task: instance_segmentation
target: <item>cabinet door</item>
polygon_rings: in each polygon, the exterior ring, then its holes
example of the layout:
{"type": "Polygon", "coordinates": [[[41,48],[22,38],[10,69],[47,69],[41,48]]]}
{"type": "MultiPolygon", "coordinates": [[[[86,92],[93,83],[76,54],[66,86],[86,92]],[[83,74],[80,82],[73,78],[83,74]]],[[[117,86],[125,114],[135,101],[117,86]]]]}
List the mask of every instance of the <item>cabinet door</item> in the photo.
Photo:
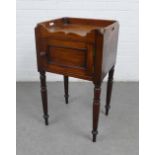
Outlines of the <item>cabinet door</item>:
{"type": "Polygon", "coordinates": [[[91,76],[93,72],[93,46],[94,45],[83,42],[66,41],[62,40],[49,39],[45,39],[41,41],[43,46],[41,47],[43,47],[42,51],[39,52],[41,63],[43,68],[47,69],[49,71],[62,74],[74,75],[79,76],[77,75],[91,76]]]}

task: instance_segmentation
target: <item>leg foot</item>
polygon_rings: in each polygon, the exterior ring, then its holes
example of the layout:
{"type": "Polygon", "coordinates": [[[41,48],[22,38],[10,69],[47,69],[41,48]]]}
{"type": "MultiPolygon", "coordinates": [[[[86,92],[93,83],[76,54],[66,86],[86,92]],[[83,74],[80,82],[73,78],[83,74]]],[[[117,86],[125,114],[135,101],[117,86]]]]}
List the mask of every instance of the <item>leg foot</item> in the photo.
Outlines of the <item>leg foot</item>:
{"type": "Polygon", "coordinates": [[[93,131],[92,132],[93,137],[92,141],[95,142],[96,142],[96,140],[98,132],[96,131],[97,132],[93,131]]]}
{"type": "Polygon", "coordinates": [[[44,71],[41,71],[40,74],[40,78],[41,88],[41,92],[42,100],[43,110],[44,116],[43,117],[45,121],[45,125],[48,125],[48,116],[49,118],[48,111],[48,106],[47,95],[46,80],[46,76],[44,71]]]}
{"type": "Polygon", "coordinates": [[[68,104],[68,100],[69,96],[68,91],[68,76],[64,76],[64,86],[65,96],[64,94],[66,104],[68,104]]]}
{"type": "Polygon", "coordinates": [[[45,121],[45,125],[48,125],[49,124],[48,121],[49,116],[48,115],[44,115],[43,117],[45,121]]]}
{"type": "Polygon", "coordinates": [[[105,115],[108,116],[109,112],[110,106],[109,107],[105,107],[105,115]]]}
{"type": "Polygon", "coordinates": [[[110,107],[111,96],[112,92],[113,81],[114,67],[112,67],[112,68],[109,72],[107,86],[107,91],[106,100],[105,111],[105,115],[108,116],[110,107]]]}

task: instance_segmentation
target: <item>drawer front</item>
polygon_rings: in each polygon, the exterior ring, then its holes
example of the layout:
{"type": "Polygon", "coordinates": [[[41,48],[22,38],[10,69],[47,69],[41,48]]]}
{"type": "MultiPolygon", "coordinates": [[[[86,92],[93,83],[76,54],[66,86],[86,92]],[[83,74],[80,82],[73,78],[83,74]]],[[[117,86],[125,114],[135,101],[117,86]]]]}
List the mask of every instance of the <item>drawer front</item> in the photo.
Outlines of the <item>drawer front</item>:
{"type": "Polygon", "coordinates": [[[79,75],[88,75],[88,76],[92,75],[93,71],[93,48],[92,44],[91,44],[80,42],[67,41],[48,39],[44,39],[43,41],[42,39],[43,47],[42,45],[43,49],[39,53],[42,66],[44,68],[52,72],[60,73],[61,74],[65,74],[69,73],[79,75]]]}

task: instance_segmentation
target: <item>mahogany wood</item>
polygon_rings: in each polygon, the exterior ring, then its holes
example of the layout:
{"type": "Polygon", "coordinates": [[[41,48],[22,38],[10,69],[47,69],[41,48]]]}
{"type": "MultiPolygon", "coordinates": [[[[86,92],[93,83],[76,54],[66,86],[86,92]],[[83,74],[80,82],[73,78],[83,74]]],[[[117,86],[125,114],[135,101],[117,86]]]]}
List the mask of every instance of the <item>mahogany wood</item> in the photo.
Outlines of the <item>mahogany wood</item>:
{"type": "Polygon", "coordinates": [[[45,120],[45,125],[48,125],[48,116],[49,118],[48,111],[48,102],[47,95],[46,80],[46,76],[44,71],[40,71],[40,75],[41,87],[41,94],[42,98],[43,110],[44,114],[43,117],[45,120]]]}
{"type": "Polygon", "coordinates": [[[114,65],[109,72],[108,80],[107,85],[107,90],[106,101],[105,110],[105,114],[108,115],[109,113],[110,106],[111,96],[113,83],[113,79],[114,69],[114,65]]]}
{"type": "Polygon", "coordinates": [[[38,23],[35,29],[36,46],[37,62],[38,70],[41,76],[41,87],[43,107],[44,113],[45,123],[48,124],[48,117],[47,96],[46,85],[45,72],[49,72],[64,75],[64,80],[65,100],[68,104],[68,77],[74,77],[94,82],[94,91],[93,114],[93,129],[92,133],[94,143],[96,140],[99,114],[100,100],[101,84],[105,76],[109,73],[109,77],[107,86],[106,109],[106,115],[108,115],[110,104],[114,67],[116,60],[117,45],[118,37],[119,25],[117,21],[113,20],[84,19],[78,18],[72,18],[67,17],[38,23]]]}
{"type": "Polygon", "coordinates": [[[100,100],[101,88],[100,87],[102,86],[98,85],[95,85],[94,91],[94,95],[93,110],[93,128],[92,132],[93,136],[93,142],[96,142],[96,137],[98,133],[98,129],[97,131],[99,118],[100,104],[100,100]]]}
{"type": "Polygon", "coordinates": [[[65,96],[64,94],[66,104],[68,104],[68,100],[69,96],[68,91],[68,76],[64,76],[64,86],[65,96]]]}

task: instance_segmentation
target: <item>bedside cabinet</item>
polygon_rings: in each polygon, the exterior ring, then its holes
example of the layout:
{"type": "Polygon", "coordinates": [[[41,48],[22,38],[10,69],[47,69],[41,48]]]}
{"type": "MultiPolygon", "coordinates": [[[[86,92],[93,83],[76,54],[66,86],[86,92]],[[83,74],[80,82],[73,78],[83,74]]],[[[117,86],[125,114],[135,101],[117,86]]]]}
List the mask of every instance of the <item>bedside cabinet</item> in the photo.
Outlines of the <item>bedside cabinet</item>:
{"type": "Polygon", "coordinates": [[[105,114],[108,115],[109,111],[113,80],[114,69],[116,58],[117,45],[119,25],[117,21],[111,20],[101,20],[91,19],[73,18],[67,17],[38,23],[35,30],[37,62],[38,70],[40,74],[41,88],[41,92],[45,124],[48,125],[48,104],[46,82],[46,78],[45,73],[48,72],[59,74],[62,74],[64,77],[65,102],[68,103],[68,77],[73,77],[90,81],[92,81],[94,85],[93,115],[93,128],[92,132],[93,138],[93,142],[95,142],[98,131],[98,124],[100,105],[101,84],[105,76],[108,74],[107,92],[106,99],[105,110],[105,114]]]}

